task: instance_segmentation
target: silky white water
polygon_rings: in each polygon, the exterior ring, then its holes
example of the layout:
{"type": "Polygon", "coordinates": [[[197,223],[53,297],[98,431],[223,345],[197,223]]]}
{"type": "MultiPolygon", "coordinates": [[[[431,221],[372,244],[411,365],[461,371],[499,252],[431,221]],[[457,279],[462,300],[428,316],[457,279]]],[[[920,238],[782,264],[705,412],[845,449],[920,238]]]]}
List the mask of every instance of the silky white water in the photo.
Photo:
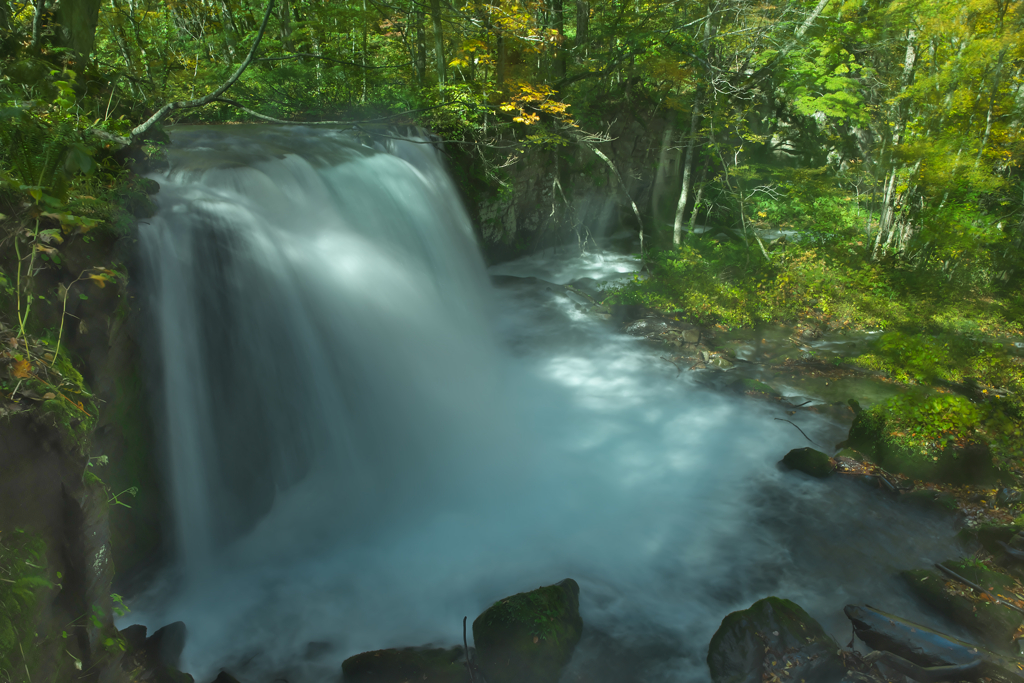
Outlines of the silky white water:
{"type": "MultiPolygon", "coordinates": [[[[821,483],[774,467],[787,450],[807,444],[776,406],[702,390],[641,341],[618,334],[611,324],[587,316],[547,282],[616,279],[636,266],[627,256],[550,252],[492,269],[501,282],[492,288],[458,197],[432,145],[386,138],[361,141],[333,131],[235,127],[178,130],[158,200],[160,213],[139,231],[147,294],[158,350],[157,400],[179,561],[134,602],[122,624],[185,621],[189,634],[181,668],[206,683],[223,667],[244,681],[336,681],[342,659],[362,651],[398,646],[460,643],[462,616],[472,619],[496,599],[568,577],[578,580],[586,632],[565,680],[704,681],[706,645],[724,615],[770,593],[794,598],[843,638],[842,605],[870,598],[878,607],[914,612],[892,572],[948,557],[949,521],[907,513],[848,482],[821,483]]],[[[807,413],[796,419],[811,438],[826,444],[842,438],[837,426],[807,413]]]]}

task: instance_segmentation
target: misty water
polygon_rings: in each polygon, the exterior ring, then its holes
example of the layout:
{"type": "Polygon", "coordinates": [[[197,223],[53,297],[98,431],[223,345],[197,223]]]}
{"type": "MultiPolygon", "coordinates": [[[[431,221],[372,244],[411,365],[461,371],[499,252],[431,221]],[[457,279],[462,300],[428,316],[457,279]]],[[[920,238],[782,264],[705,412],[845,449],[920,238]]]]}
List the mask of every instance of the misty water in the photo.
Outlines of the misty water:
{"type": "MultiPolygon", "coordinates": [[[[485,270],[468,220],[436,149],[421,139],[355,138],[339,131],[237,126],[176,129],[169,173],[160,177],[159,214],[139,231],[155,347],[153,381],[176,544],[176,561],[129,603],[133,611],[118,624],[186,622],[189,636],[180,668],[207,683],[224,667],[243,681],[338,681],[342,659],[362,651],[399,646],[461,643],[463,616],[471,620],[497,599],[570,577],[578,581],[585,632],[564,681],[706,681],[706,647],[723,616],[769,594],[795,599],[844,644],[850,632],[841,607],[862,602],[946,629],[911,598],[894,572],[954,557],[952,520],[898,505],[862,484],[836,477],[825,482],[778,470],[776,463],[789,449],[808,445],[775,404],[711,392],[663,361],[649,345],[581,312],[549,283],[620,278],[637,267],[628,255],[565,248],[485,270]]],[[[819,444],[843,439],[842,427],[809,413],[793,419],[819,444]]],[[[590,226],[594,235],[615,226],[590,226]]]]}

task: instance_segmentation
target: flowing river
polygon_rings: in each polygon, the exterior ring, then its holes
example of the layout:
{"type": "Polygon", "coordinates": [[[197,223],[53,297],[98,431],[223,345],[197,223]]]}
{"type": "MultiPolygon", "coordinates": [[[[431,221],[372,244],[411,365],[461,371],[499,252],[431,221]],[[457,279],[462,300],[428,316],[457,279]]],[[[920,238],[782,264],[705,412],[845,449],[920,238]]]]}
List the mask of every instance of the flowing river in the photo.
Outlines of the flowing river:
{"type": "MultiPolygon", "coordinates": [[[[177,128],[158,199],[160,213],[139,231],[148,307],[152,314],[163,454],[176,530],[177,562],[134,599],[121,624],[185,621],[189,634],[181,668],[206,683],[223,667],[247,683],[338,681],[341,660],[361,651],[409,645],[461,643],[463,615],[472,619],[498,598],[572,577],[580,583],[585,633],[564,681],[707,681],[706,646],[724,615],[770,593],[798,601],[844,644],[850,637],[842,605],[861,601],[931,624],[894,572],[954,557],[952,520],[899,506],[860,484],[835,477],[824,482],[776,469],[786,451],[807,444],[776,404],[711,392],[665,362],[645,343],[583,313],[548,285],[588,277],[612,280],[637,267],[629,257],[603,253],[531,256],[486,272],[464,210],[434,147],[426,142],[294,127],[177,128]]],[[[841,427],[808,413],[794,420],[819,444],[843,439],[841,427]]]]}

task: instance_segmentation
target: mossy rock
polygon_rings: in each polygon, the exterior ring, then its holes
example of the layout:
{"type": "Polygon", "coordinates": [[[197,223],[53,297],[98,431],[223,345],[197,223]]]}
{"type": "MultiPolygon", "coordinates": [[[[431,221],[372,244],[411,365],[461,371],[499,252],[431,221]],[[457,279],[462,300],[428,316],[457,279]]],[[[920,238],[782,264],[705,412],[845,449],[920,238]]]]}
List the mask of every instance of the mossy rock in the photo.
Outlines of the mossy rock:
{"type": "Polygon", "coordinates": [[[462,660],[464,656],[463,648],[458,646],[448,649],[424,647],[380,650],[362,653],[346,659],[342,664],[343,682],[348,683],[401,683],[405,681],[424,681],[436,683],[468,683],[470,679],[469,671],[462,660]]]}
{"type": "Polygon", "coordinates": [[[1003,551],[1000,542],[1009,544],[1013,537],[1024,530],[1024,526],[1013,524],[1002,525],[1000,524],[985,523],[977,526],[974,531],[974,534],[985,550],[994,555],[1003,551]]]}
{"type": "Polygon", "coordinates": [[[778,397],[782,395],[779,392],[766,383],[756,379],[750,378],[741,378],[729,384],[729,388],[734,391],[741,393],[751,393],[771,397],[778,397]]]}
{"type": "Polygon", "coordinates": [[[562,669],[569,661],[582,633],[583,622],[579,614],[579,586],[573,579],[566,579],[558,583],[508,597],[493,604],[473,622],[473,633],[477,654],[477,663],[490,683],[557,683],[562,669]]]}
{"type": "Polygon", "coordinates": [[[710,643],[707,659],[713,683],[759,683],[774,676],[804,683],[834,683],[842,678],[846,670],[842,660],[837,654],[839,647],[823,628],[798,605],[788,600],[775,597],[768,597],[754,603],[750,608],[726,615],[710,643]]]}
{"type": "MultiPolygon", "coordinates": [[[[908,570],[900,573],[913,591],[927,603],[948,618],[988,640],[995,648],[1010,652],[1015,644],[1013,638],[1022,621],[1022,614],[1003,605],[978,599],[975,592],[968,587],[937,571],[925,570],[908,570]]],[[[1007,576],[982,567],[954,561],[948,561],[942,564],[966,579],[997,595],[1009,596],[1013,588],[1013,579],[1007,576]]]]}
{"type": "Polygon", "coordinates": [[[822,452],[809,447],[790,450],[784,457],[782,462],[785,467],[803,472],[811,476],[819,478],[827,477],[833,471],[833,463],[830,457],[822,452]]]}
{"type": "Polygon", "coordinates": [[[844,447],[836,453],[836,458],[841,458],[839,457],[848,458],[860,462],[864,461],[866,457],[861,451],[848,447],[844,447]]]}
{"type": "Polygon", "coordinates": [[[938,449],[921,446],[884,415],[883,406],[875,406],[870,410],[859,413],[851,426],[846,445],[867,455],[873,462],[886,469],[918,480],[959,484],[974,483],[987,483],[993,481],[997,474],[992,462],[991,452],[987,444],[980,442],[973,442],[938,449]]]}

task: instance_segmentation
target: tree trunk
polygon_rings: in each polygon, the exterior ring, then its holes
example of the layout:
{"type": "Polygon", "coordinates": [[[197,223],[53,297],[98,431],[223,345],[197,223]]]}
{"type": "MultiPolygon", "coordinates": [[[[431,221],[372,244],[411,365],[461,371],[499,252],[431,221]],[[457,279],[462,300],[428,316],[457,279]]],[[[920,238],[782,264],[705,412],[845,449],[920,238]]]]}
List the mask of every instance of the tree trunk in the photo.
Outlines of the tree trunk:
{"type": "Polygon", "coordinates": [[[445,71],[445,58],[444,53],[443,30],[441,18],[441,8],[439,0],[430,0],[430,5],[433,25],[435,52],[435,59],[439,88],[443,88],[446,80],[445,71]]]}
{"type": "Polygon", "coordinates": [[[577,61],[581,60],[586,57],[586,47],[589,40],[589,26],[590,4],[585,0],[576,0],[576,37],[575,41],[577,57],[577,61]]]}
{"type": "Polygon", "coordinates": [[[95,41],[95,34],[99,18],[99,11],[103,0],[62,0],[56,10],[56,22],[58,26],[54,41],[60,46],[68,48],[75,54],[75,62],[80,68],[88,63],[95,41]]]}
{"type": "Polygon", "coordinates": [[[415,37],[414,60],[418,86],[424,88],[426,81],[426,37],[424,23],[424,14],[417,3],[414,0],[412,15],[415,37]]]}
{"type": "Polygon", "coordinates": [[[287,52],[292,52],[294,51],[291,39],[291,17],[290,0],[281,0],[279,6],[280,36],[283,49],[287,52]]]}
{"type": "Polygon", "coordinates": [[[554,73],[555,79],[561,79],[565,77],[566,71],[566,61],[564,37],[564,0],[552,0],[552,11],[553,27],[557,33],[557,43],[555,48],[554,67],[554,73]]]}
{"type": "Polygon", "coordinates": [[[697,130],[701,114],[702,103],[698,94],[694,101],[691,118],[689,137],[683,171],[682,187],[676,209],[673,226],[673,246],[679,246],[682,238],[683,217],[688,200],[697,130]]]}

